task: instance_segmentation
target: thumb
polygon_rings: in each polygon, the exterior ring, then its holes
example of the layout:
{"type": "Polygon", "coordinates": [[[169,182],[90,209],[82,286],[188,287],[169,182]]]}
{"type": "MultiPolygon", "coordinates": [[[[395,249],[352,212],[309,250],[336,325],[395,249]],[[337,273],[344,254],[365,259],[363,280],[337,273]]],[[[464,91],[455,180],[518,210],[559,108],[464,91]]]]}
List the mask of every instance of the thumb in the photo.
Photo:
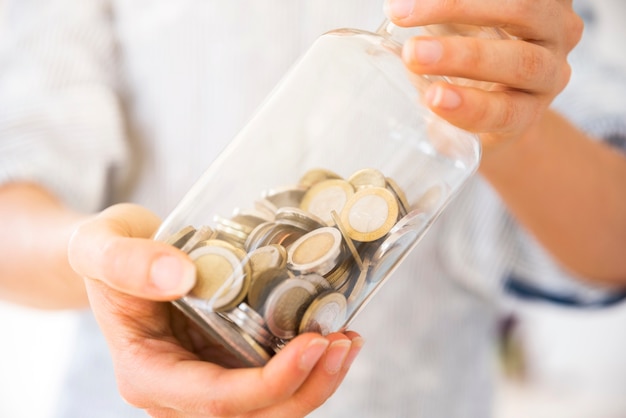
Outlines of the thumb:
{"type": "Polygon", "coordinates": [[[125,293],[142,298],[158,301],[171,300],[181,297],[191,289],[195,282],[195,266],[185,254],[176,248],[165,243],[155,241],[150,238],[159,226],[161,220],[150,211],[137,205],[129,204],[117,204],[84,222],[75,230],[70,240],[68,251],[69,262],[73,269],[83,277],[100,280],[112,288],[125,293]]]}

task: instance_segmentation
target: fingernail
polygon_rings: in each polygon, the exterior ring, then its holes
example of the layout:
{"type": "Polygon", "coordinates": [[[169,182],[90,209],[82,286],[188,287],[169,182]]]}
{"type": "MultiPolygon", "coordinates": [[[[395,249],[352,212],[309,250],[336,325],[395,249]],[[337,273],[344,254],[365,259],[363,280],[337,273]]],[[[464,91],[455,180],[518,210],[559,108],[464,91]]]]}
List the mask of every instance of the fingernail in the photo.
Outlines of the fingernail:
{"type": "Polygon", "coordinates": [[[162,256],[153,261],[150,271],[150,279],[155,287],[168,294],[175,295],[182,295],[187,293],[192,288],[195,283],[195,270],[191,264],[172,256],[162,256]]]}
{"type": "Polygon", "coordinates": [[[450,89],[447,89],[441,86],[434,86],[427,90],[424,97],[425,101],[431,106],[443,109],[447,109],[451,110],[457,108],[461,105],[461,97],[454,91],[450,89]]]}
{"type": "Polygon", "coordinates": [[[439,61],[443,54],[443,48],[441,42],[434,40],[415,40],[407,45],[403,50],[403,58],[407,61],[414,61],[420,64],[433,64],[439,61]]]}
{"type": "Polygon", "coordinates": [[[299,365],[302,371],[308,371],[312,369],[321,357],[325,351],[329,344],[329,341],[323,338],[316,338],[310,342],[300,355],[299,365]]]}
{"type": "Polygon", "coordinates": [[[339,340],[332,342],[327,352],[324,364],[325,370],[330,374],[336,374],[341,368],[346,358],[350,349],[351,343],[349,340],[339,340]]]}
{"type": "Polygon", "coordinates": [[[346,358],[343,365],[344,368],[349,368],[352,364],[361,350],[364,344],[364,339],[361,337],[355,337],[352,341],[351,349],[346,358]]]}
{"type": "Polygon", "coordinates": [[[410,16],[413,12],[414,4],[414,0],[387,0],[384,5],[384,10],[386,15],[391,18],[402,19],[410,16]]]}

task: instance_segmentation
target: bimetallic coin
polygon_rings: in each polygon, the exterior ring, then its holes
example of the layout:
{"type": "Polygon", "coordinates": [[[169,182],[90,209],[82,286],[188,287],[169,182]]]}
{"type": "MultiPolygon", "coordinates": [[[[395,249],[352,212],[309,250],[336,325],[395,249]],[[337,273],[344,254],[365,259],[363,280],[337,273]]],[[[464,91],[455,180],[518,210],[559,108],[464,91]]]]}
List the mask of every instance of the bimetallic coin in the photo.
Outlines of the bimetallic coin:
{"type": "Polygon", "coordinates": [[[334,211],[332,211],[332,216],[336,226],[340,231],[344,241],[349,250],[352,255],[354,260],[359,268],[359,269],[363,270],[363,264],[362,259],[353,241],[348,234],[340,219],[338,214],[334,211]]]}
{"type": "Polygon", "coordinates": [[[278,268],[269,268],[267,269],[253,274],[253,278],[250,284],[247,295],[247,303],[253,309],[258,312],[263,312],[266,300],[269,294],[276,286],[289,278],[286,269],[278,268]]]}
{"type": "Polygon", "coordinates": [[[181,249],[188,240],[195,234],[196,230],[193,226],[187,226],[174,234],[168,237],[165,241],[166,243],[175,247],[181,249]]]}
{"type": "Polygon", "coordinates": [[[276,244],[271,244],[266,246],[260,247],[248,253],[248,258],[254,275],[255,274],[271,268],[278,269],[282,269],[286,266],[287,258],[287,250],[282,245],[276,244]]]}
{"type": "Polygon", "coordinates": [[[317,290],[317,293],[321,293],[323,291],[327,290],[332,289],[332,287],[328,280],[319,274],[311,273],[312,274],[307,274],[299,276],[298,277],[308,281],[314,284],[317,290]]]}
{"type": "Polygon", "coordinates": [[[269,295],[265,305],[264,317],[267,323],[269,329],[276,337],[287,340],[292,338],[297,335],[300,322],[305,311],[316,294],[316,290],[315,285],[306,280],[297,277],[285,280],[273,289],[269,295]]]}
{"type": "Polygon", "coordinates": [[[181,251],[188,253],[194,249],[196,245],[204,241],[215,238],[216,233],[211,227],[207,226],[202,226],[196,230],[194,234],[187,240],[181,248],[181,251]]]}
{"type": "Polygon", "coordinates": [[[251,309],[244,310],[239,307],[236,307],[231,310],[224,313],[225,316],[253,338],[257,342],[265,347],[270,348],[272,344],[273,337],[269,331],[264,327],[265,323],[262,317],[251,309]],[[259,318],[263,322],[259,323],[259,318]]]}
{"type": "Polygon", "coordinates": [[[262,197],[273,204],[278,209],[286,207],[299,207],[303,197],[307,189],[303,187],[291,187],[280,189],[271,189],[262,194],[262,197]]]}
{"type": "Polygon", "coordinates": [[[288,224],[302,229],[305,231],[309,232],[315,229],[326,226],[326,223],[320,218],[310,213],[298,208],[290,207],[285,207],[278,209],[275,215],[275,222],[277,223],[288,224]]]}
{"type": "Polygon", "coordinates": [[[343,210],[340,214],[340,218],[343,226],[350,237],[356,241],[365,242],[373,241],[382,237],[389,232],[398,219],[398,205],[397,201],[391,192],[384,188],[372,187],[360,190],[354,194],[346,204],[343,210]]]}
{"type": "Polygon", "coordinates": [[[349,305],[354,305],[361,301],[361,298],[367,295],[364,291],[366,290],[367,277],[369,272],[370,259],[367,257],[363,259],[363,268],[359,269],[353,268],[350,273],[349,284],[342,293],[346,296],[347,301],[349,305]]]}
{"type": "Polygon", "coordinates": [[[312,169],[308,171],[302,176],[298,182],[298,185],[303,187],[308,188],[318,183],[326,180],[337,179],[343,179],[340,175],[329,170],[320,168],[312,169]]]}
{"type": "Polygon", "coordinates": [[[332,291],[323,293],[316,297],[310,304],[304,313],[301,321],[299,325],[299,333],[310,332],[317,332],[323,335],[327,335],[340,329],[345,321],[347,312],[347,302],[345,296],[338,292],[332,291]]]}
{"type": "Polygon", "coordinates": [[[188,295],[209,301],[209,305],[214,311],[227,310],[237,305],[245,298],[250,280],[250,266],[244,262],[242,252],[235,247],[225,242],[217,240],[207,240],[197,245],[189,254],[196,266],[197,274],[197,283],[188,295]]]}
{"type": "Polygon", "coordinates": [[[285,224],[273,223],[273,228],[267,230],[264,235],[260,237],[254,245],[248,249],[255,249],[264,246],[274,244],[282,245],[286,248],[306,233],[306,231],[291,225],[285,224]]]}
{"type": "Polygon", "coordinates": [[[326,180],[316,184],[311,187],[304,196],[300,207],[305,211],[309,212],[323,220],[329,226],[333,225],[331,213],[334,209],[338,213],[340,213],[348,201],[354,194],[354,188],[350,183],[344,180],[336,179],[331,180],[326,180]]]}
{"type": "Polygon", "coordinates": [[[255,201],[254,204],[254,209],[262,214],[262,217],[270,220],[274,220],[274,215],[277,209],[278,209],[273,203],[266,199],[262,198],[255,201]]]}
{"type": "Polygon", "coordinates": [[[359,170],[352,174],[348,179],[348,180],[353,186],[357,191],[364,188],[371,187],[386,187],[386,181],[385,177],[379,170],[371,168],[367,168],[365,169],[359,170]]]}
{"type": "Polygon", "coordinates": [[[389,177],[386,177],[386,188],[393,193],[398,202],[400,216],[404,216],[408,213],[410,209],[410,205],[406,196],[403,190],[397,183],[395,180],[389,177]]]}
{"type": "Polygon", "coordinates": [[[312,231],[304,235],[294,242],[289,248],[287,254],[288,254],[287,265],[290,270],[298,272],[302,274],[315,273],[325,275],[334,269],[337,265],[342,256],[342,236],[338,229],[331,227],[324,227],[312,231]]]}
{"type": "Polygon", "coordinates": [[[325,276],[325,277],[334,289],[338,289],[343,288],[346,283],[350,277],[350,273],[352,269],[355,265],[350,257],[345,257],[345,259],[333,270],[325,276]]]}

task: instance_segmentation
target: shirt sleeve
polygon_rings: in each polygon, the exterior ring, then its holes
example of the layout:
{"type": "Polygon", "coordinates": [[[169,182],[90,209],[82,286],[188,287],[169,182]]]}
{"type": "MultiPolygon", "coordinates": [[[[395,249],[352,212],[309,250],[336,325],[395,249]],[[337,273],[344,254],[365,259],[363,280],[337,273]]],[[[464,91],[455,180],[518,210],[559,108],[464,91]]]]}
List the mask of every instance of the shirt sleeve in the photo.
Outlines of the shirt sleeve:
{"type": "Polygon", "coordinates": [[[4,3],[4,20],[0,27],[0,183],[15,181],[37,182],[61,197],[66,203],[77,210],[92,211],[101,208],[105,201],[109,182],[113,175],[123,167],[127,155],[121,107],[117,97],[115,47],[110,14],[107,3],[100,0],[9,0],[4,3]]]}

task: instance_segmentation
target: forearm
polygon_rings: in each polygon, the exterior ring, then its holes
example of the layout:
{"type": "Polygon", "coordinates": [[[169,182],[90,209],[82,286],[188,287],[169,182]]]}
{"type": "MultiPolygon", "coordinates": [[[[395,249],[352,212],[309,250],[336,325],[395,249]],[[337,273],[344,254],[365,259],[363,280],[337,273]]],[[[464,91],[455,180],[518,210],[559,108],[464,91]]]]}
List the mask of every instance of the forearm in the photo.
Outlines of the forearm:
{"type": "Polygon", "coordinates": [[[611,284],[626,285],[626,258],[623,253],[626,246],[626,157],[608,146],[591,139],[563,118],[553,112],[548,112],[540,122],[518,141],[503,144],[494,149],[486,149],[480,168],[481,174],[493,185],[517,219],[567,268],[584,277],[611,284]]]}
{"type": "Polygon", "coordinates": [[[33,184],[21,183],[14,183],[0,186],[0,229],[3,233],[0,237],[0,286],[0,298],[13,302],[46,309],[78,308],[88,306],[83,281],[71,268],[67,259],[67,244],[77,223],[82,219],[80,215],[69,210],[56,198],[42,188],[33,184]]]}

